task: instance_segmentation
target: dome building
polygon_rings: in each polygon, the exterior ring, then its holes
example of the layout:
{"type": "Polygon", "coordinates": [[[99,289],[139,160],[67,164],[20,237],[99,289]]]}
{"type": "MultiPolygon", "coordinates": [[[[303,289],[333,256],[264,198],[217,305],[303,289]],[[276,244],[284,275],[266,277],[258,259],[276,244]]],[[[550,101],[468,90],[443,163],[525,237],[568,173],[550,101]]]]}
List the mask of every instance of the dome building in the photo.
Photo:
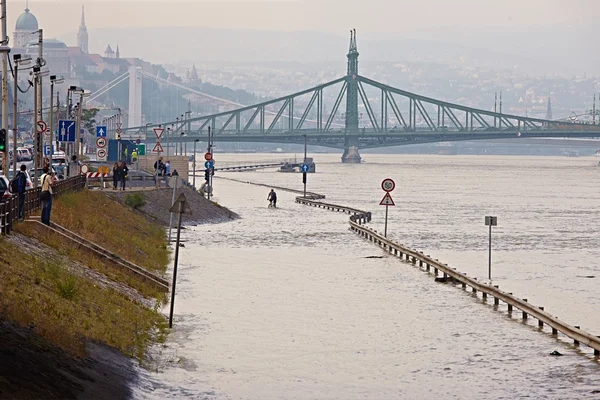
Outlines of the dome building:
{"type": "Polygon", "coordinates": [[[37,18],[31,13],[28,7],[28,1],[27,1],[25,10],[18,18],[16,22],[15,29],[13,36],[13,47],[18,48],[25,48],[28,42],[32,41],[37,39],[37,31],[39,27],[37,18]]]}

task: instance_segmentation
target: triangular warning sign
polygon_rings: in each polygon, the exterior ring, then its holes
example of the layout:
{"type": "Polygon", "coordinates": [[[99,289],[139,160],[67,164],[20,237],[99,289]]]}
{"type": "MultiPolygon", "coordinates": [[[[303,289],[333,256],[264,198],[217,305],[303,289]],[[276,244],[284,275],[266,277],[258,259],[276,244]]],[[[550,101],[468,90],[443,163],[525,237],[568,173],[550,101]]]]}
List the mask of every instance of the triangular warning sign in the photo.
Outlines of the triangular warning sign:
{"type": "Polygon", "coordinates": [[[158,140],[159,139],[160,139],[164,131],[164,128],[154,128],[153,130],[158,140]]]}
{"type": "Polygon", "coordinates": [[[392,198],[391,197],[390,193],[386,193],[382,200],[381,199],[380,205],[391,206],[395,206],[395,204],[392,198]]]}
{"type": "Polygon", "coordinates": [[[160,142],[157,142],[152,151],[153,152],[163,152],[163,149],[160,142]]]}
{"type": "Polygon", "coordinates": [[[187,201],[185,196],[182,192],[175,201],[169,211],[173,213],[179,213],[191,215],[192,213],[191,209],[188,202],[187,201]]]}

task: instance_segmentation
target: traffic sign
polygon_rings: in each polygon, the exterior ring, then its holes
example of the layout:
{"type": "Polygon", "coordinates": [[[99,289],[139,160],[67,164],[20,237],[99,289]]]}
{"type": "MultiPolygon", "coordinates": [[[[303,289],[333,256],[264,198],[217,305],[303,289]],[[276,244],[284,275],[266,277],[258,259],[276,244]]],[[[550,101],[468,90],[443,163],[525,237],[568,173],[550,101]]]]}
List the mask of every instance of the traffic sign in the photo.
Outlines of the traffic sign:
{"type": "Polygon", "coordinates": [[[308,164],[303,164],[301,167],[302,172],[306,173],[307,172],[308,172],[310,168],[308,164]]]}
{"type": "Polygon", "coordinates": [[[395,206],[395,204],[389,192],[387,193],[386,193],[382,200],[381,199],[380,205],[389,206],[395,206]]]}
{"type": "Polygon", "coordinates": [[[61,142],[75,142],[75,120],[59,120],[58,131],[58,140],[61,142]]]}
{"type": "Polygon", "coordinates": [[[213,159],[212,153],[208,152],[206,153],[205,153],[204,157],[206,161],[209,161],[213,159]]]}
{"type": "Polygon", "coordinates": [[[47,145],[44,145],[44,156],[49,156],[51,151],[50,145],[49,144],[45,144],[47,145]]]}
{"type": "Polygon", "coordinates": [[[87,173],[89,170],[89,168],[87,164],[82,164],[80,168],[80,173],[83,174],[87,174],[87,173]]]}
{"type": "Polygon", "coordinates": [[[157,153],[163,152],[163,149],[160,142],[157,142],[152,151],[153,152],[159,152],[157,153]]]}
{"type": "Polygon", "coordinates": [[[122,124],[121,122],[117,122],[116,124],[117,130],[120,130],[122,128],[122,124]]]}
{"type": "Polygon", "coordinates": [[[107,142],[105,138],[103,137],[98,137],[96,141],[96,143],[97,147],[102,148],[106,147],[107,142]]]}
{"type": "Polygon", "coordinates": [[[96,126],[96,137],[106,137],[107,135],[107,127],[105,126],[96,126]]]}
{"type": "Polygon", "coordinates": [[[205,168],[207,169],[214,168],[214,160],[209,160],[211,161],[206,161],[204,164],[205,168]]]}
{"type": "Polygon", "coordinates": [[[98,161],[106,161],[107,159],[107,152],[105,148],[97,148],[96,153],[97,162],[98,161]]]}
{"type": "Polygon", "coordinates": [[[38,132],[39,133],[44,133],[48,131],[48,129],[47,125],[44,120],[39,120],[38,122],[37,120],[38,132]]]}
{"type": "Polygon", "coordinates": [[[164,128],[154,128],[153,130],[158,140],[159,139],[160,139],[164,131],[164,128]]]}
{"type": "Polygon", "coordinates": [[[392,179],[388,178],[382,181],[381,186],[384,191],[388,193],[393,191],[395,188],[395,183],[392,179]]]}

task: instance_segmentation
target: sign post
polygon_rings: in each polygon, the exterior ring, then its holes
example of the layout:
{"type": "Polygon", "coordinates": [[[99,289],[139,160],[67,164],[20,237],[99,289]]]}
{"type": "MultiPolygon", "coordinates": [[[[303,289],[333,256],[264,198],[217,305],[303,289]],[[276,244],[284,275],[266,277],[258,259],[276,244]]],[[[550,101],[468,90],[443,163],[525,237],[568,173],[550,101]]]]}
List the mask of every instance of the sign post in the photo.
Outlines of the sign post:
{"type": "Polygon", "coordinates": [[[186,200],[185,195],[181,193],[170,209],[170,212],[178,214],[178,227],[177,232],[175,253],[174,262],[173,278],[170,310],[169,323],[169,328],[172,328],[173,317],[175,296],[176,284],[178,261],[180,242],[180,237],[182,217],[184,213],[189,215],[193,214],[186,200]]]}
{"type": "Polygon", "coordinates": [[[491,255],[492,243],[492,226],[497,226],[497,217],[493,216],[486,216],[485,219],[485,225],[490,227],[489,228],[489,239],[488,260],[488,270],[489,278],[491,281],[492,277],[491,255]]]}
{"type": "Polygon", "coordinates": [[[388,206],[396,206],[390,194],[395,188],[395,183],[392,179],[388,178],[382,181],[381,187],[386,193],[380,203],[380,205],[386,206],[384,236],[387,237],[388,213],[388,206]]]}
{"type": "Polygon", "coordinates": [[[155,174],[155,183],[157,188],[160,186],[158,177],[159,171],[159,166],[160,154],[163,150],[160,140],[164,131],[164,127],[163,129],[159,124],[159,127],[153,129],[154,133],[157,138],[157,142],[152,151],[157,153],[156,169],[155,174]]]}
{"type": "Polygon", "coordinates": [[[307,177],[307,173],[309,170],[309,164],[308,166],[305,162],[304,164],[302,164],[301,168],[303,175],[304,193],[304,198],[306,198],[306,191],[307,177]]]}

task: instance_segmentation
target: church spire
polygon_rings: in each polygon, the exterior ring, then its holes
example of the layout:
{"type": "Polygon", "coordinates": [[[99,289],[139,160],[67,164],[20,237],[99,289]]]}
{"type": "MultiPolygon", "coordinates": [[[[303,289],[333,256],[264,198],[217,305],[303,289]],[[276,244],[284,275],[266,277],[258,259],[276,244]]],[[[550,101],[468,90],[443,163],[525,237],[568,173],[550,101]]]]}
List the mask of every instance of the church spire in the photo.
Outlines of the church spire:
{"type": "Polygon", "coordinates": [[[120,52],[119,45],[117,42],[117,46],[115,55],[118,60],[120,57],[120,52]]]}
{"type": "Polygon", "coordinates": [[[553,119],[552,112],[551,99],[549,95],[548,97],[548,101],[547,105],[546,118],[547,120],[551,120],[553,119]]]}
{"type": "Polygon", "coordinates": [[[83,5],[82,7],[81,22],[77,36],[78,46],[84,54],[89,54],[88,46],[89,38],[85,21],[85,10],[83,5]]]}

